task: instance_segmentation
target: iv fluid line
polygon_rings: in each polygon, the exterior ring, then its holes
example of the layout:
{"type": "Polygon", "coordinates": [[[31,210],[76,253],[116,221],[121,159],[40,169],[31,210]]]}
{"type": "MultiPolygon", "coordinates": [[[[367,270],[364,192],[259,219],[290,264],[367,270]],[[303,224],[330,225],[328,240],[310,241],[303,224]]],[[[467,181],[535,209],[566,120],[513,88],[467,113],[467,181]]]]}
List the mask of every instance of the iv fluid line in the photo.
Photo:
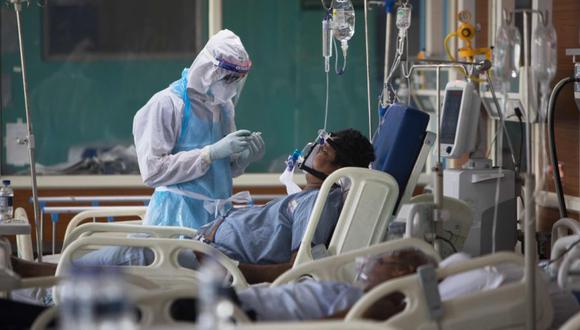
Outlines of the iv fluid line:
{"type": "MultiPolygon", "coordinates": [[[[497,99],[494,88],[492,82],[491,77],[487,73],[486,77],[494,103],[496,107],[500,121],[501,131],[503,131],[506,137],[506,138],[512,159],[513,163],[516,164],[514,148],[509,134],[508,135],[507,129],[505,126],[505,121],[503,117],[503,113],[501,112],[501,108],[498,100],[497,99]]],[[[497,130],[496,132],[496,138],[497,136],[497,130]]]]}
{"type": "MultiPolygon", "coordinates": [[[[369,131],[369,138],[372,144],[373,135],[372,137],[371,109],[371,105],[370,82],[370,72],[369,53],[368,30],[368,7],[367,0],[364,0],[364,17],[365,25],[364,23],[365,29],[365,50],[366,72],[367,94],[368,121],[369,131]]],[[[345,59],[345,65],[346,63],[346,57],[345,59]]]]}
{"type": "Polygon", "coordinates": [[[328,71],[325,73],[326,77],[326,83],[325,102],[325,112],[324,123],[324,127],[323,127],[326,132],[327,128],[328,111],[329,97],[329,73],[328,71]]]}
{"type": "Polygon", "coordinates": [[[335,73],[339,75],[341,75],[345,72],[346,68],[346,57],[347,57],[345,52],[343,52],[343,64],[341,69],[339,71],[338,66],[338,53],[339,55],[338,49],[336,43],[336,41],[333,37],[332,42],[333,40],[333,46],[336,54],[335,63],[335,73]]]}

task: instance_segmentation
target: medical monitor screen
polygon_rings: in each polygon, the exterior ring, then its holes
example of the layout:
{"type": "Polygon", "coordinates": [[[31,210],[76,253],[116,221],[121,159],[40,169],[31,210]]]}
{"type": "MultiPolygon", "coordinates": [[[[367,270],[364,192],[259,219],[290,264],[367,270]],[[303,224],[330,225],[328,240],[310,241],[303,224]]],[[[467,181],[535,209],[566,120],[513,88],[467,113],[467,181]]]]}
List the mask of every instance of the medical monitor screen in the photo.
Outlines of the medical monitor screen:
{"type": "Polygon", "coordinates": [[[446,144],[454,144],[458,122],[459,113],[462,99],[463,90],[447,90],[445,97],[445,101],[441,125],[440,139],[441,143],[446,144]]]}

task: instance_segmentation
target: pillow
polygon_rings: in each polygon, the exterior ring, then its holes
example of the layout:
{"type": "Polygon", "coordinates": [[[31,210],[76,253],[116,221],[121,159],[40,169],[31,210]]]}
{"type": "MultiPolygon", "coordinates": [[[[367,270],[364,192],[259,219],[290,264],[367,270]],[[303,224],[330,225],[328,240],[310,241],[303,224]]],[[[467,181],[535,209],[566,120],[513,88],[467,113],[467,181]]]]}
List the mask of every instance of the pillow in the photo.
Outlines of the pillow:
{"type": "MultiPolygon", "coordinates": [[[[443,301],[470,294],[477,292],[496,288],[505,283],[508,278],[499,267],[488,267],[481,268],[458,274],[452,275],[444,279],[439,285],[440,296],[443,301]]],[[[446,267],[471,259],[469,255],[462,253],[456,253],[443,260],[438,266],[442,268],[446,267]]],[[[510,278],[512,277],[510,273],[510,278]]]]}

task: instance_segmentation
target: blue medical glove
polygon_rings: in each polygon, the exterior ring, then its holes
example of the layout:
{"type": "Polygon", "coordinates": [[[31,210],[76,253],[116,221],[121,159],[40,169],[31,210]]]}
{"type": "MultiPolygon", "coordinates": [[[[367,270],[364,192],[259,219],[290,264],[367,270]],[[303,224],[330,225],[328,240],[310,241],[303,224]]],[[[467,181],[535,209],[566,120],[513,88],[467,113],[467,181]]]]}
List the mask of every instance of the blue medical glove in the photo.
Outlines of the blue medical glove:
{"type": "Polygon", "coordinates": [[[241,152],[249,148],[249,140],[251,132],[247,130],[238,130],[227,135],[223,138],[214,144],[210,145],[209,150],[209,155],[211,160],[223,159],[232,155],[232,154],[241,152]]]}
{"type": "Polygon", "coordinates": [[[260,159],[264,156],[265,148],[265,143],[260,135],[252,135],[249,140],[249,148],[243,151],[240,155],[238,162],[241,166],[246,167],[252,162],[256,161],[260,159]]]}
{"type": "Polygon", "coordinates": [[[263,139],[258,135],[252,135],[249,140],[249,148],[236,155],[233,156],[235,162],[235,166],[243,170],[251,163],[262,158],[264,154],[265,150],[265,145],[263,139]]]}
{"type": "Polygon", "coordinates": [[[265,144],[261,136],[262,135],[253,135],[250,137],[249,144],[249,156],[248,158],[249,162],[253,162],[259,160],[264,156],[265,150],[265,144]]]}

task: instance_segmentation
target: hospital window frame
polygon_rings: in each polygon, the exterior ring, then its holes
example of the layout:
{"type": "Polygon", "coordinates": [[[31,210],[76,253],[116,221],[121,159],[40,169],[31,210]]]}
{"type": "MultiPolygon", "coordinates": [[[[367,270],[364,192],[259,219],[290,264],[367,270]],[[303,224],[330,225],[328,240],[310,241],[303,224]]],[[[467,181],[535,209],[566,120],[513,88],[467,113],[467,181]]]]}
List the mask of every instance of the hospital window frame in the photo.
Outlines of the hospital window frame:
{"type": "MultiPolygon", "coordinates": [[[[84,61],[88,62],[98,60],[125,60],[129,59],[148,60],[168,59],[191,58],[192,54],[198,53],[202,48],[205,35],[203,27],[206,21],[206,11],[202,0],[183,0],[186,1],[195,1],[194,25],[195,25],[194,41],[195,49],[189,50],[161,52],[132,52],[128,51],[108,52],[85,52],[76,54],[72,52],[55,54],[50,52],[50,22],[49,7],[51,2],[45,2],[41,12],[42,39],[41,43],[43,60],[62,60],[82,62],[84,61]]],[[[80,0],[79,3],[84,2],[80,0]]]]}

